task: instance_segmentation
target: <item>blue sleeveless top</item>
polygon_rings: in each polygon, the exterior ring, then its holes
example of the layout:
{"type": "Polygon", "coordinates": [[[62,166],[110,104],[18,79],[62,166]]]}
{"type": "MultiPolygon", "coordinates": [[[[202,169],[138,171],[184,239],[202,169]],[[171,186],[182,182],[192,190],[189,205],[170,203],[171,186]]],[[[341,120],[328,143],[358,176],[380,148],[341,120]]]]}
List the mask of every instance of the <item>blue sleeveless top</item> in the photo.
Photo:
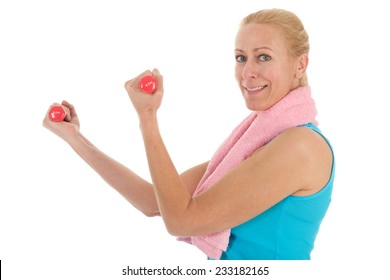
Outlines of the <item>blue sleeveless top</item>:
{"type": "MultiPolygon", "coordinates": [[[[289,196],[284,199],[266,211],[246,222],[231,229],[230,241],[226,252],[223,252],[220,260],[305,260],[310,259],[310,254],[314,246],[314,243],[322,221],[326,213],[331,200],[335,169],[334,156],[330,178],[327,184],[318,192],[312,195],[306,196],[289,196]]],[[[307,124],[306,126],[317,132],[328,142],[333,154],[333,150],[329,142],[315,125],[311,124],[307,124]]]]}

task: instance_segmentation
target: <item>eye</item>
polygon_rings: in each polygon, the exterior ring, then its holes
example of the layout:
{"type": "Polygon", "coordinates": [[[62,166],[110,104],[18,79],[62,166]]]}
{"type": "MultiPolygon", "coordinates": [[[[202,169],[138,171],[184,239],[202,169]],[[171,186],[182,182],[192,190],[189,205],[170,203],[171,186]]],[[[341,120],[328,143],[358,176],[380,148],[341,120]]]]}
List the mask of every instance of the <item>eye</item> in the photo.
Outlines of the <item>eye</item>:
{"type": "Polygon", "coordinates": [[[270,59],[272,58],[268,55],[264,54],[261,55],[257,58],[261,61],[265,61],[264,62],[272,60],[270,59]]]}
{"type": "Polygon", "coordinates": [[[235,58],[237,62],[245,62],[246,61],[246,57],[242,55],[237,55],[235,58]]]}

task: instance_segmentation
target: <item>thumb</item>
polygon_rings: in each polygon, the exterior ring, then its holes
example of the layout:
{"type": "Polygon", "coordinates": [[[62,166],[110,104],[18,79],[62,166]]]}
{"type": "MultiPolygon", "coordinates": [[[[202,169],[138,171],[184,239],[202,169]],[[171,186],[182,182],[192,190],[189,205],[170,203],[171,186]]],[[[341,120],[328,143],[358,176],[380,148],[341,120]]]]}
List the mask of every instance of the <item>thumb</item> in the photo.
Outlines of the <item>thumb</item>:
{"type": "Polygon", "coordinates": [[[157,78],[159,87],[161,86],[162,89],[163,87],[163,77],[157,68],[154,68],[152,71],[152,75],[157,78]]]}

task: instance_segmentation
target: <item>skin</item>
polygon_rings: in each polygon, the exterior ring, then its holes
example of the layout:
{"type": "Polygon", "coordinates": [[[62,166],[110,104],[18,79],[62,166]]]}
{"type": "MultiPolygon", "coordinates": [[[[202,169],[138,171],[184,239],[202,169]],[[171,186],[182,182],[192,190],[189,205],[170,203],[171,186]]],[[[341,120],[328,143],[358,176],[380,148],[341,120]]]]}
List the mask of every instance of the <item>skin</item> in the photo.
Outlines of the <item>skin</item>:
{"type": "MultiPolygon", "coordinates": [[[[278,136],[228,173],[206,191],[198,196],[192,197],[194,191],[206,169],[208,162],[200,164],[181,174],[178,173],[165,146],[159,130],[157,113],[163,99],[164,92],[163,77],[156,68],[152,72],[146,71],[133,79],[125,82],[125,88],[137,113],[148,160],[152,183],[147,182],[129,169],[103,153],[82,135],[79,129],[80,124],[74,106],[65,101],[61,104],[69,110],[70,120],[59,123],[51,122],[46,114],[43,125],[66,141],[104,180],[147,216],[161,215],[168,230],[174,236],[192,236],[208,234],[234,227],[260,214],[289,195],[304,196],[318,192],[329,180],[332,162],[332,155],[329,147],[323,138],[307,127],[291,128],[278,136]],[[139,78],[150,73],[158,79],[159,89],[153,94],[143,94],[138,87],[139,78]]],[[[295,59],[288,55],[288,47],[280,30],[271,25],[250,24],[241,28],[237,35],[235,51],[236,61],[236,78],[247,106],[250,110],[264,110],[273,105],[290,91],[299,86],[299,80],[305,72],[308,63],[307,54],[295,59]],[[260,86],[267,86],[261,89],[255,89],[260,86]]]]}
{"type": "Polygon", "coordinates": [[[267,109],[284,97],[290,91],[299,87],[299,79],[303,77],[307,67],[309,57],[305,54],[296,59],[289,55],[287,45],[281,30],[272,25],[256,24],[247,24],[237,33],[235,55],[236,59],[235,76],[237,80],[245,101],[248,108],[255,111],[262,111],[267,109]],[[265,87],[261,89],[257,88],[265,87]]]}

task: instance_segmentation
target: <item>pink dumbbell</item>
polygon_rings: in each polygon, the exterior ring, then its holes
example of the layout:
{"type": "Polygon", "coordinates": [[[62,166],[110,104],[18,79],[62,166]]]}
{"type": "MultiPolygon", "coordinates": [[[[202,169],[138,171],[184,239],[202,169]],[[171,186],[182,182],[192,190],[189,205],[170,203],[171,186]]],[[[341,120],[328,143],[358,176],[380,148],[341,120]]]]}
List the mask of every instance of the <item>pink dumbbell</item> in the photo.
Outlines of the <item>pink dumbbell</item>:
{"type": "Polygon", "coordinates": [[[56,105],[51,107],[48,114],[49,114],[49,119],[50,117],[51,121],[58,122],[60,122],[64,120],[67,114],[65,110],[62,106],[58,105],[56,105]]]}
{"type": "Polygon", "coordinates": [[[149,94],[153,94],[157,89],[157,80],[154,76],[150,75],[149,75],[142,77],[139,83],[140,90],[145,93],[149,94]]]}

